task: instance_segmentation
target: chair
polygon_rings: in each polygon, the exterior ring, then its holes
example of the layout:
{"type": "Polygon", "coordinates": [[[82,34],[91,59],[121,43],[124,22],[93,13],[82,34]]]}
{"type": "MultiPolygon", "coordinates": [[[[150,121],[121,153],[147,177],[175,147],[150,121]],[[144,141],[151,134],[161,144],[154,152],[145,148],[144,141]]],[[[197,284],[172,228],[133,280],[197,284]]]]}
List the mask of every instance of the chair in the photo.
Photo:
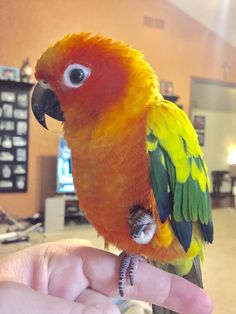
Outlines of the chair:
{"type": "Polygon", "coordinates": [[[236,164],[231,164],[233,165],[229,165],[229,173],[231,180],[231,193],[234,197],[234,208],[236,208],[236,183],[235,185],[236,181],[236,164]]]}
{"type": "Polygon", "coordinates": [[[222,185],[224,180],[225,180],[225,174],[226,176],[229,172],[230,171],[222,170],[215,170],[211,172],[213,186],[213,190],[212,192],[213,196],[218,197],[222,197],[221,190],[222,185]]]}
{"type": "Polygon", "coordinates": [[[231,164],[233,165],[229,165],[229,173],[231,180],[231,193],[233,196],[233,189],[235,185],[236,181],[236,164],[231,164]]]}

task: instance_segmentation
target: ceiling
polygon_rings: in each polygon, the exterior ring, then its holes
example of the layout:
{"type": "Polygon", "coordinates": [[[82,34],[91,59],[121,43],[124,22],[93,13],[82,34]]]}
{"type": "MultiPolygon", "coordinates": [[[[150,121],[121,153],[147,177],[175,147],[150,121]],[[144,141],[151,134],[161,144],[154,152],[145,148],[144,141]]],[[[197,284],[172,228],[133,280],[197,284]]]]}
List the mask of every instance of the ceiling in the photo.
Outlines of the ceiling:
{"type": "Polygon", "coordinates": [[[236,48],[236,19],[235,15],[236,11],[236,0],[169,0],[169,2],[205,26],[225,39],[229,43],[236,48]]]}

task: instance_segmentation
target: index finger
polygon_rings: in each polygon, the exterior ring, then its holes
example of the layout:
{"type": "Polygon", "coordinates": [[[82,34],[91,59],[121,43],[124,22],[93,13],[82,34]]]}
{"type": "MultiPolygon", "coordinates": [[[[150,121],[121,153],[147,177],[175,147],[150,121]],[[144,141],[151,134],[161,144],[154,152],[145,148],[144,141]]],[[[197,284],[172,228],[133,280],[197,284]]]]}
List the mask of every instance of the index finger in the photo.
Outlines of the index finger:
{"type": "MultiPolygon", "coordinates": [[[[204,291],[181,277],[165,272],[149,264],[140,261],[137,272],[134,286],[130,286],[127,282],[124,298],[127,299],[136,299],[165,307],[179,313],[186,314],[208,314],[212,313],[212,304],[210,299],[204,291]]],[[[111,297],[118,297],[118,277],[120,265],[120,259],[115,255],[92,248],[81,248],[80,253],[83,260],[83,269],[85,274],[90,282],[91,288],[104,294],[111,297]]]]}

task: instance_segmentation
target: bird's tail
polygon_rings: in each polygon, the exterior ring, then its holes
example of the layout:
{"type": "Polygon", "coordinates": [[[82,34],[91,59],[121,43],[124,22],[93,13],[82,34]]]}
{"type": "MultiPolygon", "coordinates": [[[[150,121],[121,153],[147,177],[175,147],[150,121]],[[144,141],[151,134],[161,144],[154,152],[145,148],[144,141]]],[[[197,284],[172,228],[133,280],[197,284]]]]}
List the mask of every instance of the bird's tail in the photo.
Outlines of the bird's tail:
{"type": "MultiPolygon", "coordinates": [[[[189,273],[182,277],[189,281],[198,286],[201,288],[203,288],[202,274],[201,270],[200,259],[198,255],[194,260],[193,263],[192,267],[189,273]]],[[[161,269],[171,273],[179,275],[178,274],[176,269],[173,265],[167,264],[169,265],[162,265],[159,263],[152,261],[151,263],[157,267],[161,268],[161,269]]],[[[179,314],[175,312],[159,306],[153,305],[152,306],[153,314],[179,314]]]]}

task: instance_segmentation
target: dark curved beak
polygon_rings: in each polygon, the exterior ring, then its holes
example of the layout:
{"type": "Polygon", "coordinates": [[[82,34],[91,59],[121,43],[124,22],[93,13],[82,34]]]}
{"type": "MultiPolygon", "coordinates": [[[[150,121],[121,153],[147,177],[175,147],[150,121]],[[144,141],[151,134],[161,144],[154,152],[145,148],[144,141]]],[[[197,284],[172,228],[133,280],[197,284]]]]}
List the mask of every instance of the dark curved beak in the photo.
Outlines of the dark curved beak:
{"type": "Polygon", "coordinates": [[[45,114],[59,121],[64,121],[64,115],[61,109],[60,104],[56,95],[51,89],[47,89],[43,88],[38,82],[34,88],[31,101],[32,110],[33,112],[35,117],[42,126],[47,129],[46,121],[45,118],[45,114]]]}

